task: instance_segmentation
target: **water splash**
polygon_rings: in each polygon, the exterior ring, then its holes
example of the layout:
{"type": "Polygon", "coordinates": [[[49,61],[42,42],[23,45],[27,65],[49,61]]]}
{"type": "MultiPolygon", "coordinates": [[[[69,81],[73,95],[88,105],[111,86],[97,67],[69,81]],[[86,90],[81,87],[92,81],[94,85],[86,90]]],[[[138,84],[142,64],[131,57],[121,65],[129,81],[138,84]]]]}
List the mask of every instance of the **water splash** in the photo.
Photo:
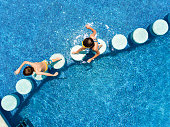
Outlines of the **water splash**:
{"type": "Polygon", "coordinates": [[[93,26],[94,23],[93,22],[91,23],[87,23],[88,25],[93,26]]]}
{"type": "Polygon", "coordinates": [[[83,36],[84,39],[88,37],[89,36],[86,32],[83,36]]]}
{"type": "Polygon", "coordinates": [[[109,28],[109,26],[107,25],[105,25],[108,30],[109,28]]]}
{"type": "Polygon", "coordinates": [[[75,38],[77,39],[81,37],[83,35],[79,35],[75,38]]]}

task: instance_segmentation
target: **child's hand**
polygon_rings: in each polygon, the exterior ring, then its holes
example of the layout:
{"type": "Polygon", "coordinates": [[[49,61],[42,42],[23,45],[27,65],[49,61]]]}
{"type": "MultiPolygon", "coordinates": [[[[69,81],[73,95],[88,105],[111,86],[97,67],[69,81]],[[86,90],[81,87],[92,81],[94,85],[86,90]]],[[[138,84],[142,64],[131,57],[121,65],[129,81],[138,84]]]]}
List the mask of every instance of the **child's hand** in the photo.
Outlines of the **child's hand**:
{"type": "Polygon", "coordinates": [[[53,75],[56,76],[58,75],[58,72],[57,72],[53,75]]]}
{"type": "Polygon", "coordinates": [[[90,60],[89,58],[87,62],[90,63],[93,59],[90,58],[90,60]]]}
{"type": "Polygon", "coordinates": [[[90,25],[89,26],[88,24],[84,26],[88,29],[90,28],[90,25]]]}
{"type": "Polygon", "coordinates": [[[20,70],[18,69],[13,73],[16,75],[20,73],[20,70]]]}

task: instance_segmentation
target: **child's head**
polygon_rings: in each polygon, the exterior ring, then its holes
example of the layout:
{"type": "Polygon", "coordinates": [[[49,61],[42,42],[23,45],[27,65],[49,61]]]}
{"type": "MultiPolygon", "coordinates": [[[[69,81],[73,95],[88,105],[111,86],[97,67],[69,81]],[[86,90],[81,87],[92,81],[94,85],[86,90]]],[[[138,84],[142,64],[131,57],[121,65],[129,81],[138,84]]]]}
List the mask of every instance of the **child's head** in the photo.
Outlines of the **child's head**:
{"type": "Polygon", "coordinates": [[[85,39],[84,39],[82,43],[83,47],[88,48],[93,48],[94,44],[94,42],[92,38],[87,38],[85,39]]]}
{"type": "Polygon", "coordinates": [[[34,73],[34,68],[30,66],[29,66],[25,67],[25,69],[23,70],[23,74],[26,76],[32,75],[33,71],[34,73]]]}

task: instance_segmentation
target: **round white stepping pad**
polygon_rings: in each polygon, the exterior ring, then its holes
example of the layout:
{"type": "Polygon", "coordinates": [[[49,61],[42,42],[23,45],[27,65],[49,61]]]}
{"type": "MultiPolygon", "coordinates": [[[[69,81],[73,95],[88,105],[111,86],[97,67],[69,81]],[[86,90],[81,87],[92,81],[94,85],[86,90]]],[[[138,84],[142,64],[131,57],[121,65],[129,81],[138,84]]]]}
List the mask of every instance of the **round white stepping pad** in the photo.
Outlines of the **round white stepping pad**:
{"type": "Polygon", "coordinates": [[[33,88],[33,85],[31,81],[27,79],[23,79],[19,80],[16,84],[16,91],[21,94],[26,94],[30,93],[33,88]]]}
{"type": "Polygon", "coordinates": [[[127,39],[124,35],[118,34],[114,36],[112,40],[112,45],[115,49],[120,50],[124,49],[127,45],[127,39]]]}
{"type": "Polygon", "coordinates": [[[72,54],[73,51],[76,51],[82,47],[83,46],[77,45],[75,46],[74,46],[71,50],[70,54],[73,60],[74,58],[75,61],[79,61],[84,60],[82,59],[86,56],[87,52],[88,51],[82,51],[77,54],[72,54]]]}
{"type": "Polygon", "coordinates": [[[65,59],[63,55],[59,53],[55,54],[53,54],[50,58],[50,60],[55,59],[58,57],[59,58],[60,58],[62,59],[51,64],[53,67],[53,68],[58,69],[62,68],[63,67],[65,63],[65,59]]]}
{"type": "Polygon", "coordinates": [[[138,28],[133,32],[132,37],[134,41],[135,42],[139,44],[145,43],[148,39],[148,32],[143,28],[138,28]]]}
{"type": "Polygon", "coordinates": [[[152,26],[152,28],[153,32],[157,35],[164,35],[168,30],[168,24],[165,20],[161,19],[160,19],[156,21],[155,21],[152,26]]]}
{"type": "Polygon", "coordinates": [[[99,49],[101,55],[102,54],[106,51],[106,44],[103,40],[99,39],[98,38],[98,42],[101,44],[98,44],[103,46],[99,49]]]}
{"type": "Polygon", "coordinates": [[[12,95],[8,95],[4,97],[3,98],[1,101],[1,105],[3,109],[7,111],[11,111],[15,109],[15,107],[16,109],[19,104],[20,104],[20,100],[18,96],[13,94],[12,95]]]}
{"type": "Polygon", "coordinates": [[[36,80],[42,80],[46,78],[48,76],[42,75],[38,75],[34,72],[33,71],[32,77],[36,80]]]}

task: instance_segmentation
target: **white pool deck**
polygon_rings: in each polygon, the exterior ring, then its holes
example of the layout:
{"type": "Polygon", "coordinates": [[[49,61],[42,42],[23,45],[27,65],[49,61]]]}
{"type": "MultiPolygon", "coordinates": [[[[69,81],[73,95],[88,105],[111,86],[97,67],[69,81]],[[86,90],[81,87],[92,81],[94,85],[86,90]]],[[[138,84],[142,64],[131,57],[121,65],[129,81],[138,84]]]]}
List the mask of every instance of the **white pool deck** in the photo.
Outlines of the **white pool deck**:
{"type": "Polygon", "coordinates": [[[0,111],[0,127],[11,127],[6,119],[0,111]]]}

